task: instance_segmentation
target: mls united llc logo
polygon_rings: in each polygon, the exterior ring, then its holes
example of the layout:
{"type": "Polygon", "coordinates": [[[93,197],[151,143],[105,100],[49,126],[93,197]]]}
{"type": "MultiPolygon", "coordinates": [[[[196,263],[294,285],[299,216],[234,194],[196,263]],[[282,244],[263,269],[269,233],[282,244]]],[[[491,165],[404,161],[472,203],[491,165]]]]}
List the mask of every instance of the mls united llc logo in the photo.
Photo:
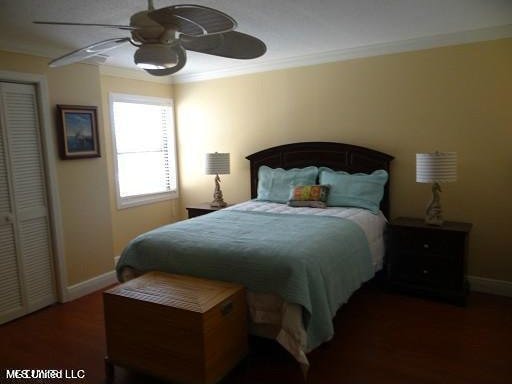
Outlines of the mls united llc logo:
{"type": "Polygon", "coordinates": [[[84,370],[53,369],[7,369],[5,377],[7,379],[85,379],[86,375],[84,370]]]}

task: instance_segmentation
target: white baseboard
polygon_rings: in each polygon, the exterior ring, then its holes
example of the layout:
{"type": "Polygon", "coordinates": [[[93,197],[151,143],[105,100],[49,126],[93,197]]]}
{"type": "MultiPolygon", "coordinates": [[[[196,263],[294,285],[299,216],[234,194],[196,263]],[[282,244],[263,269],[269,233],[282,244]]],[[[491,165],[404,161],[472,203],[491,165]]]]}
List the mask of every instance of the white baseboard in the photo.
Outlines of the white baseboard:
{"type": "Polygon", "coordinates": [[[98,276],[90,279],[68,287],[66,301],[69,301],[77,299],[88,294],[104,288],[117,282],[116,272],[113,270],[98,276]]]}
{"type": "MultiPolygon", "coordinates": [[[[74,300],[93,292],[104,288],[117,282],[117,278],[115,270],[114,270],[68,287],[66,301],[74,300]]],[[[471,291],[486,293],[510,297],[512,297],[512,282],[486,278],[475,276],[467,276],[470,286],[471,291]]],[[[115,265],[119,261],[119,256],[114,257],[115,265]]]]}
{"type": "Polygon", "coordinates": [[[470,286],[471,291],[481,292],[486,293],[504,296],[512,297],[512,282],[508,281],[498,280],[486,278],[475,276],[467,276],[470,286]]]}

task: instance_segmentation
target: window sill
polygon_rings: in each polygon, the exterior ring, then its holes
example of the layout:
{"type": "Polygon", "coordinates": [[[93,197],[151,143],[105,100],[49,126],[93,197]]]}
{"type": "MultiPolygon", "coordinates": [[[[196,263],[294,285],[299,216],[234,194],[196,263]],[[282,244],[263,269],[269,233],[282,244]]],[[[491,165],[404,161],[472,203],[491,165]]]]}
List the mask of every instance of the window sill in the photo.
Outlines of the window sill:
{"type": "Polygon", "coordinates": [[[124,197],[126,198],[117,197],[117,209],[120,210],[139,206],[152,204],[164,201],[178,199],[179,195],[177,191],[162,193],[136,196],[124,197]]]}

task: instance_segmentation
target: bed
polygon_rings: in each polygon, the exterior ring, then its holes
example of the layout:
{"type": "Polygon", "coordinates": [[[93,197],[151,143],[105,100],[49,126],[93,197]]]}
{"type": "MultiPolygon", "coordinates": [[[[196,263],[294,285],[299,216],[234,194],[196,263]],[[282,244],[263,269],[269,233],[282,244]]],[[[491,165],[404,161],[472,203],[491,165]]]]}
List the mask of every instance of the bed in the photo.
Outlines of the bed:
{"type": "Polygon", "coordinates": [[[332,170],[368,174],[382,169],[389,175],[392,156],[370,149],[342,143],[320,142],[304,142],[272,147],[246,157],[250,163],[251,200],[213,213],[162,227],[137,237],[125,249],[117,266],[119,281],[153,270],[238,282],[247,287],[252,333],[261,336],[274,338],[295,357],[306,371],[308,366],[307,353],[333,336],[332,320],[338,308],[348,300],[352,293],[382,268],[384,253],[384,231],[389,210],[389,182],[385,184],[379,212],[373,213],[357,207],[293,208],[281,203],[255,200],[258,195],[258,175],[261,167],[289,169],[311,167],[327,167],[332,170]]]}

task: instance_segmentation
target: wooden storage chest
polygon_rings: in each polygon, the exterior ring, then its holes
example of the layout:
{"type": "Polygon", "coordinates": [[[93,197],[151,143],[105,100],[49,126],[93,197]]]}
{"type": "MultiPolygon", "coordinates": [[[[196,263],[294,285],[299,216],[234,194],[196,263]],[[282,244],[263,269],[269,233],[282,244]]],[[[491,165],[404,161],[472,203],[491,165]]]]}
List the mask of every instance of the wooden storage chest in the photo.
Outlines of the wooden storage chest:
{"type": "Polygon", "coordinates": [[[151,272],[104,292],[104,302],[107,348],[106,366],[107,370],[107,379],[111,380],[113,376],[113,364],[130,368],[162,378],[184,383],[214,383],[218,381],[246,355],[248,348],[247,317],[247,308],[244,288],[240,285],[160,272],[151,272]]]}

